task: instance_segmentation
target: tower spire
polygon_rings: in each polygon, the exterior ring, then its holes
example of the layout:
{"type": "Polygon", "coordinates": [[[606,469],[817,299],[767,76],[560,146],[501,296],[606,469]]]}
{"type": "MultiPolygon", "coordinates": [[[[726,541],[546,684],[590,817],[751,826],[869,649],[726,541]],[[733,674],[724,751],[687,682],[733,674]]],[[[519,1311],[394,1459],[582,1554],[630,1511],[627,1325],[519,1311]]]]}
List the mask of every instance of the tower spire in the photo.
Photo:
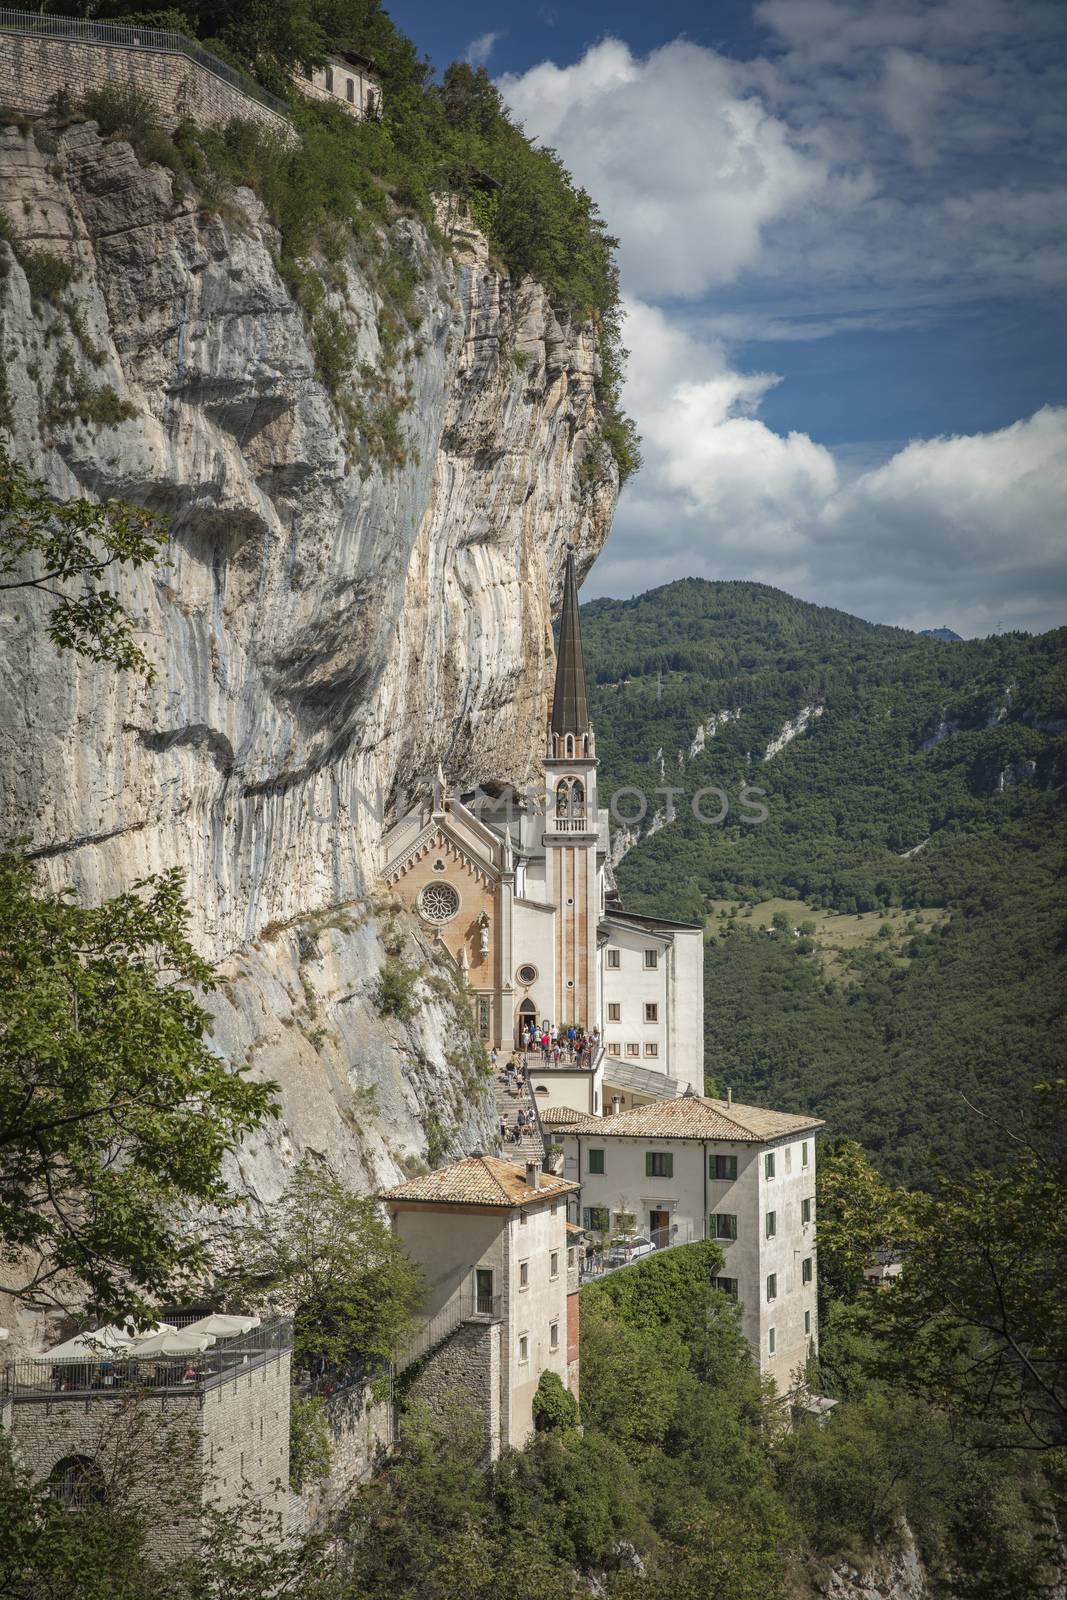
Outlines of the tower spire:
{"type": "Polygon", "coordinates": [[[551,735],[561,737],[569,733],[578,737],[590,731],[586,680],[580,627],[578,593],[573,547],[568,545],[567,550],[557,663],[550,727],[551,735]]]}

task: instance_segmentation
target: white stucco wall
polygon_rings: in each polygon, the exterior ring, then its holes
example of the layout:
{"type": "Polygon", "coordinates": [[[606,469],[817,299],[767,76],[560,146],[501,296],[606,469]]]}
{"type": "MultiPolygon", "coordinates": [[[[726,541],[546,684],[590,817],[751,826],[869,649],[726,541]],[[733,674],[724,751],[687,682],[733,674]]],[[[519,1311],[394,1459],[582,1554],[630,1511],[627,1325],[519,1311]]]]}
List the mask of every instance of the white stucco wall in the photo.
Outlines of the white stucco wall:
{"type": "Polygon", "coordinates": [[[668,964],[669,983],[668,1006],[668,1073],[681,1084],[689,1086],[698,1094],[704,1094],[704,1021],[703,1010],[704,938],[702,928],[678,929],[673,935],[671,955],[668,964]]]}
{"type": "Polygon", "coordinates": [[[480,1267],[494,1272],[493,1292],[500,1295],[506,1288],[507,1211],[502,1209],[465,1210],[458,1207],[440,1208],[422,1206],[397,1208],[394,1214],[394,1229],[408,1254],[421,1266],[425,1274],[427,1295],[420,1315],[429,1318],[441,1311],[457,1296],[472,1297],[475,1286],[475,1270],[480,1267]]]}
{"type": "Polygon", "coordinates": [[[603,995],[604,1039],[609,1053],[650,1070],[668,1072],[667,991],[667,940],[643,930],[629,930],[611,924],[608,944],[601,953],[603,995]],[[644,967],[645,948],[657,950],[658,966],[653,969],[644,967]],[[608,950],[614,948],[620,951],[620,967],[614,968],[608,964],[608,950]],[[645,1006],[650,1003],[657,1007],[657,1022],[645,1022],[645,1006]],[[611,1005],[619,1005],[619,1021],[610,1020],[611,1005]],[[645,1053],[647,1044],[656,1045],[657,1053],[653,1058],[645,1053]],[[628,1053],[627,1045],[639,1045],[639,1053],[635,1056],[628,1053]]]}
{"type": "Polygon", "coordinates": [[[550,1204],[525,1208],[525,1222],[520,1213],[512,1213],[509,1225],[509,1319],[506,1327],[502,1371],[506,1371],[507,1393],[502,1418],[503,1442],[520,1449],[533,1432],[532,1403],[542,1371],[553,1370],[567,1384],[567,1281],[566,1204],[562,1198],[550,1204]],[[551,1330],[554,1323],[558,1330],[557,1349],[552,1349],[551,1330]],[[527,1360],[521,1360],[521,1337],[527,1338],[527,1360]],[[527,1265],[527,1285],[521,1285],[521,1264],[527,1265]],[[553,1251],[557,1257],[555,1277],[551,1272],[553,1251]]]}
{"type": "Polygon", "coordinates": [[[801,1200],[811,1198],[814,1219],[815,1140],[792,1138],[766,1144],[616,1136],[606,1126],[604,1134],[553,1134],[564,1146],[564,1177],[581,1185],[579,1220],[583,1222],[586,1207],[607,1207],[614,1228],[618,1212],[634,1213],[638,1233],[650,1232],[652,1210],[666,1210],[681,1239],[714,1237],[714,1217],[720,1213],[737,1217],[737,1239],[718,1240],[724,1255],[723,1276],[737,1280],[743,1330],[761,1370],[774,1377],[781,1392],[788,1390],[795,1369],[805,1363],[810,1338],[817,1342],[815,1228],[801,1223],[801,1200]],[[671,1178],[647,1177],[645,1157],[649,1150],[673,1154],[673,1174],[671,1178]],[[737,1157],[737,1179],[720,1181],[711,1175],[715,1153],[737,1157]],[[589,1148],[604,1150],[604,1175],[589,1172],[589,1148]],[[766,1302],[766,1278],[777,1274],[777,1299],[766,1302]],[[764,1178],[764,1158],[769,1151],[775,1155],[775,1177],[764,1178]],[[766,1239],[766,1213],[772,1209],[777,1217],[774,1238],[766,1239]],[[812,1259],[812,1282],[802,1283],[802,1262],[812,1259]],[[775,1353],[769,1352],[769,1329],[775,1328],[775,1353]],[[802,1164],[802,1144],[808,1144],[808,1166],[802,1164]],[[804,1332],[804,1311],[809,1313],[810,1333],[804,1332]]]}

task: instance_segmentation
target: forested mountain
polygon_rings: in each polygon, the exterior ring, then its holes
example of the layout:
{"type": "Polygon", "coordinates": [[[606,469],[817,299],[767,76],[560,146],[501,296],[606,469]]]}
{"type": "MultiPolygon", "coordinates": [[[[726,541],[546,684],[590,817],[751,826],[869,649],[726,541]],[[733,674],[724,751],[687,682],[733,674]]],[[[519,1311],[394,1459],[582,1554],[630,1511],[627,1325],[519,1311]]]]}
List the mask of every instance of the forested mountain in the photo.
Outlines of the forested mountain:
{"type": "MultiPolygon", "coordinates": [[[[683,580],[628,601],[596,600],[582,609],[605,797],[629,785],[649,795],[649,810],[617,872],[628,905],[708,922],[705,1022],[708,1078],[750,1099],[820,1112],[833,1130],[857,1136],[895,1177],[921,1183],[929,1178],[931,1153],[956,1168],[1000,1160],[1030,1085],[1063,1069],[1065,971],[1063,783],[1067,770],[1067,631],[947,643],[805,603],[761,584],[683,580]],[[722,788],[730,809],[719,826],[695,817],[692,796],[708,785],[722,788]]],[[[698,801],[704,817],[717,817],[724,804],[714,793],[698,801]]],[[[636,813],[637,796],[619,796],[619,815],[636,813]]]]}

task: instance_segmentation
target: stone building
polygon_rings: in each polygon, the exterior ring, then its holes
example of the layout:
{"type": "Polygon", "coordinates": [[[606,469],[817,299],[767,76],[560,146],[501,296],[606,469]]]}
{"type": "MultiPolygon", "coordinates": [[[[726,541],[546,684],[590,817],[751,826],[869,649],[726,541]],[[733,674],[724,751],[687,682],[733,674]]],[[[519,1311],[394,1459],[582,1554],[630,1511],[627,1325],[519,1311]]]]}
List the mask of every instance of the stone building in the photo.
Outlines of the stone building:
{"type": "Polygon", "coordinates": [[[282,1318],[259,1326],[253,1334],[220,1340],[195,1358],[126,1359],[120,1350],[72,1363],[58,1363],[50,1355],[11,1363],[3,1373],[6,1418],[16,1459],[61,1497],[71,1502],[115,1493],[130,1497],[152,1511],[152,1548],[162,1556],[181,1556],[198,1537],[200,1516],[209,1503],[223,1511],[235,1509],[246,1495],[284,1519],[288,1503],[291,1325],[282,1318]]]}
{"type": "Polygon", "coordinates": [[[539,780],[524,797],[507,785],[458,797],[441,783],[427,803],[400,817],[382,839],[382,880],[411,904],[429,933],[449,951],[468,979],[481,1037],[487,1042],[513,1047],[527,1023],[580,1028],[598,1044],[582,1061],[535,1071],[539,1102],[597,1114],[616,1101],[620,1107],[703,1087],[703,930],[622,911],[611,870],[607,810],[599,806],[596,743],[588,706],[574,557],[568,553],[553,698],[539,780]]]}
{"type": "Polygon", "coordinates": [[[564,1148],[564,1175],[577,1187],[569,1202],[573,1221],[596,1234],[640,1234],[660,1247],[715,1238],[726,1259],[718,1285],[741,1302],[743,1328],[761,1371],[775,1379],[779,1391],[785,1393],[817,1344],[815,1217],[815,1134],[825,1124],[819,1119],[686,1094],[679,1099],[641,1106],[600,1118],[556,1108],[542,1113],[547,1135],[564,1148]]]}
{"type": "Polygon", "coordinates": [[[542,1372],[555,1371],[566,1385],[577,1380],[577,1287],[573,1260],[568,1261],[567,1199],[576,1189],[572,1183],[543,1172],[535,1161],[523,1168],[496,1158],[473,1156],[397,1186],[382,1197],[405,1250],[424,1270],[428,1286],[423,1325],[412,1349],[397,1362],[400,1373],[408,1372],[409,1393],[440,1410],[463,1394],[483,1418],[492,1458],[508,1447],[521,1448],[533,1431],[532,1404],[542,1372]]]}
{"type": "Polygon", "coordinates": [[[381,79],[375,64],[365,56],[352,51],[328,55],[323,65],[312,69],[310,75],[295,74],[293,82],[309,98],[337,103],[357,120],[381,118],[383,104],[381,79]]]}

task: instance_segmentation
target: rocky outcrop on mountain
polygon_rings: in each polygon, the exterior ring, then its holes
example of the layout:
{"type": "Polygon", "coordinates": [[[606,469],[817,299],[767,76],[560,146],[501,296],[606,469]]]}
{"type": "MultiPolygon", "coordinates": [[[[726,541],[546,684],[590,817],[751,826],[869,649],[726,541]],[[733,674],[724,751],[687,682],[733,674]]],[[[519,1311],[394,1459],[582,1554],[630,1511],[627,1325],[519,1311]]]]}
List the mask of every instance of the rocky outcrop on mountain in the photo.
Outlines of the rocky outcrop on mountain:
{"type": "Polygon", "coordinates": [[[450,781],[525,780],[541,748],[552,657],[551,619],[567,542],[585,571],[606,539],[618,487],[611,468],[581,471],[583,459],[603,457],[593,388],[599,365],[594,329],[560,323],[539,284],[503,277],[467,215],[452,203],[439,210],[446,250],[414,219],[352,249],[327,278],[327,304],[352,347],[362,418],[391,403],[401,446],[387,460],[367,426],[356,438],[319,376],[323,356],[277,266],[277,236],[259,199],[244,189],[214,212],[121,140],[102,141],[93,124],[59,126],[0,129],[0,190],[9,244],[0,239],[0,343],[4,358],[3,404],[18,456],[62,498],[123,496],[158,510],[172,533],[165,572],[141,571],[122,591],[157,676],[151,684],[58,655],[43,632],[44,597],[7,600],[0,653],[0,726],[5,740],[3,829],[29,839],[46,878],[98,900],[170,865],[185,870],[197,944],[222,966],[216,1043],[281,1083],[286,1120],[241,1161],[247,1187],[271,1199],[291,1155],[315,1147],[365,1188],[396,1176],[403,1161],[470,1147],[486,1129],[491,1103],[455,1055],[456,1002],[432,959],[403,934],[425,973],[416,1023],[380,1018],[370,997],[384,954],[375,882],[382,817],[442,764],[450,781]],[[395,356],[383,346],[380,260],[388,254],[415,269],[414,311],[395,356]],[[77,275],[49,297],[28,265],[43,255],[69,264],[77,275]]]}

